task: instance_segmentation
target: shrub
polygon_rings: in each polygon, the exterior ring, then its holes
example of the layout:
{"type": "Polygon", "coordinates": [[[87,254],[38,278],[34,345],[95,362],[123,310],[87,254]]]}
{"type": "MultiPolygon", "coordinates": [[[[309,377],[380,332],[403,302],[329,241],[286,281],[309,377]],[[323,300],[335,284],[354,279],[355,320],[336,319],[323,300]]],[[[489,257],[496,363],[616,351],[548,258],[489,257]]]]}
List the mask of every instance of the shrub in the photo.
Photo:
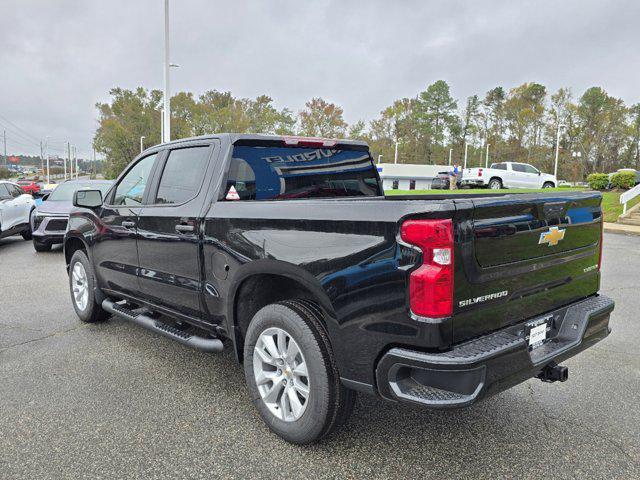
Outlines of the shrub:
{"type": "Polygon", "coordinates": [[[611,185],[615,188],[624,189],[628,189],[632,188],[635,184],[636,176],[635,172],[624,171],[614,174],[611,178],[611,185]]]}
{"type": "Polygon", "coordinates": [[[590,175],[586,178],[590,188],[596,190],[605,190],[609,183],[609,179],[607,174],[601,173],[595,173],[590,175]]]}
{"type": "Polygon", "coordinates": [[[10,173],[8,169],[3,167],[0,167],[0,179],[5,179],[10,178],[10,173]]]}

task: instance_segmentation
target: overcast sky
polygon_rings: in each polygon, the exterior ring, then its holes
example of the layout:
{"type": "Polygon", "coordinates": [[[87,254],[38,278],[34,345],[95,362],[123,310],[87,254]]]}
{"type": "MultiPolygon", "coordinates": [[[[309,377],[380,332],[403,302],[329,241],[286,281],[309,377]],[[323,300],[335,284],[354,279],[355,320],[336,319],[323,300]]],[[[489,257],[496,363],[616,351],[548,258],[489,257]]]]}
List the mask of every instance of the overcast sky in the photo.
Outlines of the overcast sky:
{"type": "MultiPolygon", "coordinates": [[[[447,81],[458,99],[501,85],[507,89],[526,81],[538,81],[552,90],[568,85],[578,97],[588,86],[598,85],[629,103],[640,102],[640,1],[555,0],[535,1],[365,1],[171,0],[171,58],[182,67],[172,70],[172,93],[182,89],[199,93],[210,89],[229,90],[236,96],[254,97],[266,92],[279,106],[299,111],[310,97],[321,96],[344,107],[346,121],[370,120],[395,99],[414,95],[439,78],[447,81]]],[[[53,146],[60,149],[67,140],[76,145],[80,156],[87,155],[97,123],[96,102],[108,100],[108,90],[114,86],[162,88],[163,44],[163,0],[1,0],[0,11],[0,129],[7,128],[8,153],[38,153],[37,141],[49,135],[53,146]]]]}

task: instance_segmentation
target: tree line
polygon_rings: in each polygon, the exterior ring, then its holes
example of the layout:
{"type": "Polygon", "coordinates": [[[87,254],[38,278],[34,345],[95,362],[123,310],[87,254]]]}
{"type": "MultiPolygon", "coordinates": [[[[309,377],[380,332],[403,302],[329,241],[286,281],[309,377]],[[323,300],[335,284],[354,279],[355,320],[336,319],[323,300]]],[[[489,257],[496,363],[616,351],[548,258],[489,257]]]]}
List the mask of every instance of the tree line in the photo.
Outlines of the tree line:
{"type": "MultiPolygon", "coordinates": [[[[568,87],[549,93],[543,84],[527,83],[508,89],[498,86],[481,95],[473,95],[461,101],[453,97],[447,82],[439,79],[414,97],[396,100],[371,121],[360,120],[349,125],[340,106],[320,98],[311,98],[300,112],[294,112],[288,108],[278,109],[269,95],[260,95],[254,99],[234,97],[231,92],[209,91],[197,96],[189,92],[179,92],[171,98],[171,139],[221,132],[284,134],[361,139],[368,142],[375,159],[380,155],[383,162],[393,162],[397,145],[399,163],[426,164],[447,164],[449,159],[462,165],[467,150],[467,166],[483,166],[488,156],[489,162],[516,161],[531,163],[546,172],[553,172],[557,134],[560,130],[559,168],[558,177],[578,182],[593,172],[608,172],[625,167],[640,169],[640,104],[629,106],[600,87],[592,87],[576,98],[568,87]]],[[[107,174],[114,177],[139,153],[140,137],[144,136],[145,147],[161,142],[162,91],[140,88],[133,90],[113,88],[110,103],[98,103],[99,123],[94,139],[94,146],[108,161],[107,174]]]]}

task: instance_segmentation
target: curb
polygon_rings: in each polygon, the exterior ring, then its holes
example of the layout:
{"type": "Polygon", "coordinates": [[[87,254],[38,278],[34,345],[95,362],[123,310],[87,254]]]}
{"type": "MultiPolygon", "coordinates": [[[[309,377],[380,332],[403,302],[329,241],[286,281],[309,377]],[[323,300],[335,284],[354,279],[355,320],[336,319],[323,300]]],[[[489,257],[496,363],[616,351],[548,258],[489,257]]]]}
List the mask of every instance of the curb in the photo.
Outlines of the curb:
{"type": "Polygon", "coordinates": [[[612,223],[604,222],[604,232],[609,233],[620,233],[640,236],[640,226],[612,223]]]}

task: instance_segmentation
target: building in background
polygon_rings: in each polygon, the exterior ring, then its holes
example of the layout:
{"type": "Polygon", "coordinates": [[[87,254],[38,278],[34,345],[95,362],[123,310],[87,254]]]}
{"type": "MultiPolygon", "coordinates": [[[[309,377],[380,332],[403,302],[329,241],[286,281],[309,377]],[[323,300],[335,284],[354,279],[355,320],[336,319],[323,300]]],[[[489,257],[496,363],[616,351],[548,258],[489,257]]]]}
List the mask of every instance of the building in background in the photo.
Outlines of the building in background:
{"type": "Polygon", "coordinates": [[[428,190],[432,188],[432,182],[438,175],[438,173],[451,171],[453,167],[444,165],[395,164],[382,163],[377,165],[378,171],[383,183],[383,190],[428,190]]]}

